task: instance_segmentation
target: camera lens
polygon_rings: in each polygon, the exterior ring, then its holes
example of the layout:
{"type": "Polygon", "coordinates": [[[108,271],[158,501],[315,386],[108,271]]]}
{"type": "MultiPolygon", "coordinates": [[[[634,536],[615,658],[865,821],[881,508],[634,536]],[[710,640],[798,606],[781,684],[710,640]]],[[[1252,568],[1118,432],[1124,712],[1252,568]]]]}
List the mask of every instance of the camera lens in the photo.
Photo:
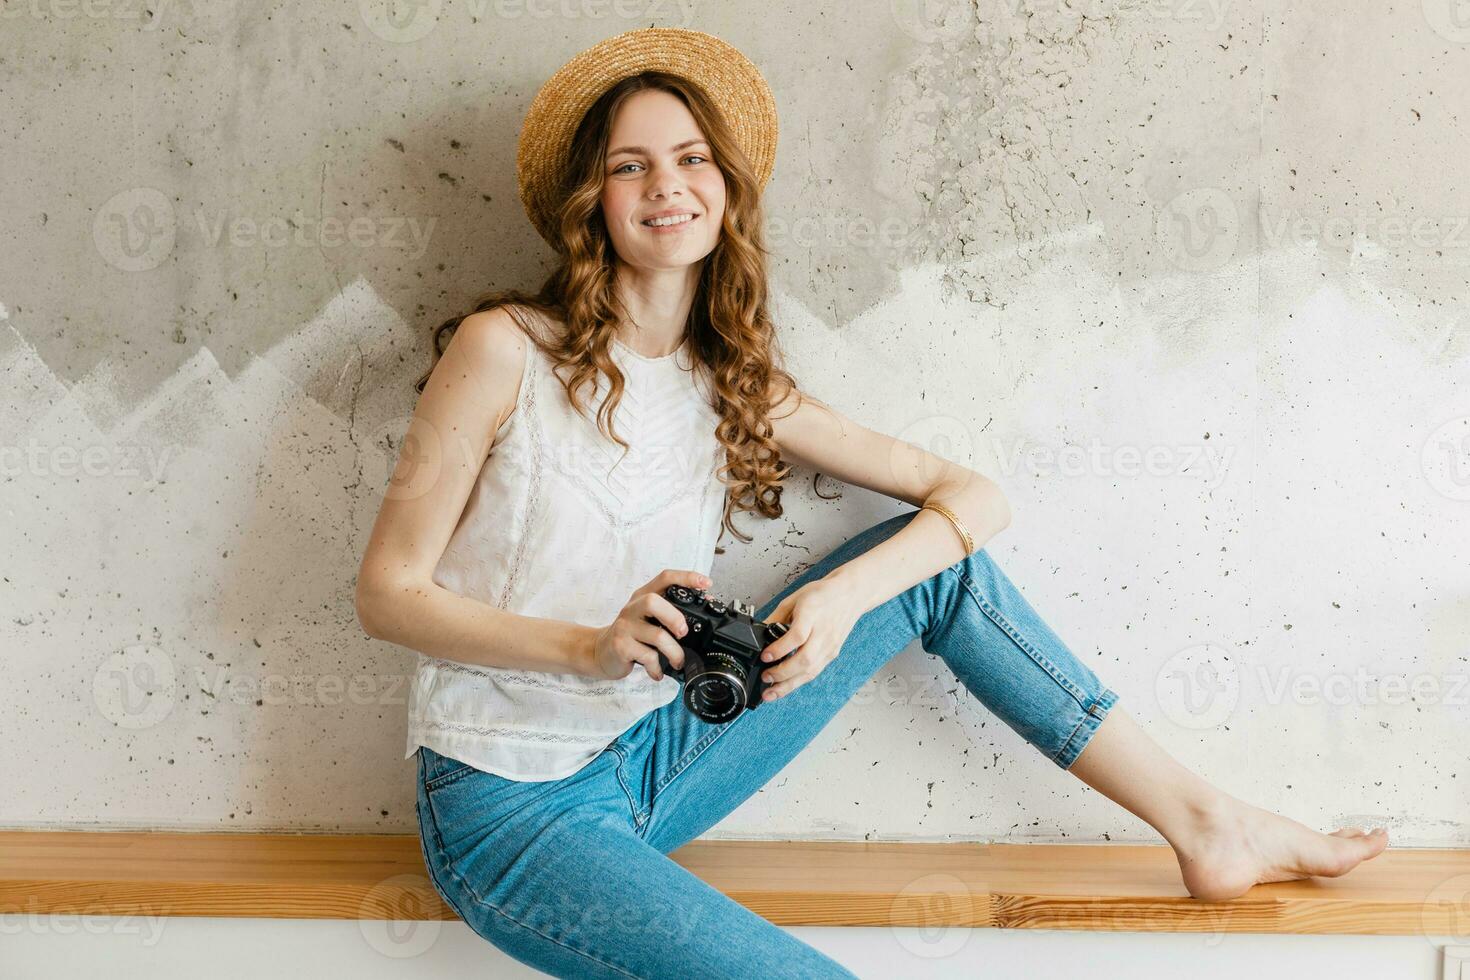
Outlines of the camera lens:
{"type": "Polygon", "coordinates": [[[702,671],[697,676],[686,681],[685,702],[690,711],[708,723],[720,723],[733,719],[745,706],[745,690],[740,665],[729,657],[717,654],[707,658],[702,671]]]}
{"type": "Polygon", "coordinates": [[[743,706],[743,699],[728,678],[720,675],[706,675],[700,683],[696,683],[690,693],[694,712],[706,721],[723,721],[737,713],[743,706]]]}

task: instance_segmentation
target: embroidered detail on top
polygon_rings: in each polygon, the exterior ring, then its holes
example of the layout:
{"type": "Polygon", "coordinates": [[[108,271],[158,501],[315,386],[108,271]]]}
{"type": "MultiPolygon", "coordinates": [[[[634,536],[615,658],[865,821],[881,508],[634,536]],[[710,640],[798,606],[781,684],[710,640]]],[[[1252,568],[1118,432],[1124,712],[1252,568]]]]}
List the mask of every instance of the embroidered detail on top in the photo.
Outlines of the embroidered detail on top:
{"type": "MultiPolygon", "coordinates": [[[[530,441],[531,460],[526,502],[526,516],[520,531],[520,537],[507,576],[496,605],[503,610],[508,608],[523,565],[529,541],[534,530],[539,500],[539,491],[544,467],[543,440],[532,434],[530,441]]],[[[524,404],[519,411],[530,417],[521,421],[531,423],[530,432],[539,434],[541,429],[537,411],[535,373],[533,361],[540,350],[528,339],[527,358],[523,373],[522,385],[525,395],[524,404]]],[[[524,326],[523,322],[512,306],[508,308],[515,319],[524,326]]]]}
{"type": "Polygon", "coordinates": [[[515,671],[496,668],[483,669],[456,661],[449,661],[435,658],[439,669],[481,677],[499,683],[506,683],[549,690],[565,694],[599,697],[616,695],[639,696],[659,691],[661,682],[650,681],[646,683],[624,685],[605,683],[583,687],[556,682],[546,675],[535,672],[515,671]]]}
{"type": "MultiPolygon", "coordinates": [[[[626,518],[619,517],[607,505],[604,499],[606,487],[600,489],[575,468],[563,465],[558,457],[554,456],[553,461],[558,472],[577,488],[587,500],[593,504],[597,512],[608,525],[617,531],[626,533],[664,514],[671,507],[698,493],[707,492],[711,480],[717,480],[719,462],[717,453],[714,462],[705,472],[703,478],[688,481],[678,492],[667,498],[654,502],[638,513],[626,518]]],[[[539,418],[537,418],[536,442],[544,444],[550,440],[539,418]]]]}
{"type": "MultiPolygon", "coordinates": [[[[565,467],[558,467],[558,471],[581,490],[585,497],[594,504],[598,513],[610,527],[621,532],[627,532],[663,514],[671,507],[698,492],[707,492],[710,480],[717,478],[718,462],[707,471],[706,479],[699,481],[692,481],[674,495],[629,518],[620,518],[608,508],[591,483],[575,471],[565,467]]],[[[537,434],[541,440],[547,438],[543,430],[537,434]]]]}
{"type": "Polygon", "coordinates": [[[607,734],[591,733],[568,733],[504,726],[482,726],[443,721],[421,722],[419,727],[423,730],[445,731],[467,734],[517,739],[527,741],[565,743],[591,743],[604,744],[617,737],[620,732],[612,732],[607,734]]]}
{"type": "MultiPolygon", "coordinates": [[[[615,490],[610,483],[597,484],[587,478],[578,466],[571,465],[558,453],[551,453],[551,465],[579,490],[609,527],[621,533],[626,533],[664,514],[670,507],[700,493],[702,507],[707,500],[713,484],[724,488],[718,477],[723,452],[717,447],[710,466],[700,478],[690,479],[672,496],[652,503],[640,512],[627,517],[620,517],[606,502],[607,492],[615,490]]],[[[546,448],[552,444],[541,414],[535,410],[534,383],[529,394],[529,419],[533,458],[533,468],[528,495],[534,504],[546,464],[546,448]]],[[[621,432],[631,424],[634,431],[639,428],[641,397],[636,389],[626,387],[619,407],[621,432]]],[[[702,414],[711,419],[711,436],[719,419],[718,412],[708,402],[700,377],[696,376],[693,383],[701,396],[702,414]]],[[[683,393],[672,390],[645,409],[656,414],[659,404],[682,405],[683,393]]],[[[528,334],[534,334],[527,325],[527,312],[514,305],[507,305],[507,309],[528,334]]],[[[605,398],[610,387],[606,379],[598,375],[595,380],[594,404],[605,398]]],[[[528,521],[510,576],[513,581],[525,543],[531,531],[528,521]]],[[[604,455],[611,460],[616,449],[619,463],[629,451],[610,445],[604,455]]],[[[505,608],[511,594],[511,580],[502,591],[501,608],[505,608]]],[[[533,342],[527,357],[546,357],[533,342]]],[[[616,463],[607,470],[609,479],[613,478],[618,467],[616,463]]],[[[604,438],[592,422],[594,438],[604,438]]],[[[630,441],[630,450],[636,449],[636,437],[630,441]]],[[[588,445],[587,452],[595,452],[594,447],[588,445]]]]}

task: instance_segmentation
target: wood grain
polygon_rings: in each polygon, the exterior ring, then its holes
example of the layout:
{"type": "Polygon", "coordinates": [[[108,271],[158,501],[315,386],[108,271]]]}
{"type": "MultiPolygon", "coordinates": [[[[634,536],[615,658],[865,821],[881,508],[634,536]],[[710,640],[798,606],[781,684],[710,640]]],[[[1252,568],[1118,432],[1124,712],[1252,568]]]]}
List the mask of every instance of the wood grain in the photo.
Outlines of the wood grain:
{"type": "MultiPolygon", "coordinates": [[[[777,924],[1152,931],[1460,935],[1470,932],[1470,851],[1392,848],[1343,877],[1261,885],[1231,902],[1207,903],[1192,899],[1183,888],[1170,850],[1166,846],[778,841],[696,841],[673,853],[673,859],[721,891],[777,924]]],[[[114,915],[402,919],[454,919],[427,878],[417,837],[402,835],[307,835],[222,833],[0,831],[0,914],[76,913],[114,915]]]]}

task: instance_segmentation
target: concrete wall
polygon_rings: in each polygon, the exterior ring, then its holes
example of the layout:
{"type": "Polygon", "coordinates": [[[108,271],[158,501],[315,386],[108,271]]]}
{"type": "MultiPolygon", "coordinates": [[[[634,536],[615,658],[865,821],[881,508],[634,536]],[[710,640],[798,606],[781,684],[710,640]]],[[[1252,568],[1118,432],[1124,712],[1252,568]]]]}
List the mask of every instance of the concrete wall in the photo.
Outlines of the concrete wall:
{"type": "MultiPolygon", "coordinates": [[[[13,0],[0,7],[1,399],[0,640],[8,682],[0,688],[0,825],[413,831],[413,763],[401,760],[409,651],[363,637],[352,613],[352,582],[428,352],[427,330],[488,286],[538,284],[549,255],[521,213],[512,172],[519,121],[540,83],[565,59],[598,39],[645,24],[698,27],[734,42],[768,74],[783,116],[778,164],[767,194],[779,320],[793,369],[809,389],[869,425],[971,463],[1003,483],[1016,519],[988,549],[1049,621],[1173,753],[1237,795],[1320,827],[1386,822],[1400,845],[1466,845],[1470,648],[1470,199],[1466,192],[1470,17],[1452,0],[1294,7],[1242,0],[982,0],[969,4],[468,2],[211,4],[13,0]]],[[[1149,828],[1055,768],[965,693],[940,661],[911,646],[784,772],[711,835],[872,839],[1157,840],[1149,828]]],[[[759,602],[826,549],[905,506],[851,487],[824,501],[799,471],[780,522],[743,522],[757,541],[728,546],[715,571],[759,602]]]]}

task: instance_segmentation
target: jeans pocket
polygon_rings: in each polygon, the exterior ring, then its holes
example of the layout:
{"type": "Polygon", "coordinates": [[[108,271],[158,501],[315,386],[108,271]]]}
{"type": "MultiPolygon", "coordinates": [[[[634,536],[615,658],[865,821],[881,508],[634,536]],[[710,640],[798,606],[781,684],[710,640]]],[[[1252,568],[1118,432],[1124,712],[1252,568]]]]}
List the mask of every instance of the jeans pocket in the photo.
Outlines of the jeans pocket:
{"type": "Polygon", "coordinates": [[[431,794],[447,785],[451,784],[472,773],[478,771],[472,765],[460,763],[456,766],[426,782],[425,787],[425,792],[431,794]]]}
{"type": "Polygon", "coordinates": [[[422,745],[419,750],[423,755],[425,766],[424,788],[426,793],[431,793],[440,788],[456,781],[472,772],[478,771],[472,765],[450,757],[444,756],[422,745]]]}

